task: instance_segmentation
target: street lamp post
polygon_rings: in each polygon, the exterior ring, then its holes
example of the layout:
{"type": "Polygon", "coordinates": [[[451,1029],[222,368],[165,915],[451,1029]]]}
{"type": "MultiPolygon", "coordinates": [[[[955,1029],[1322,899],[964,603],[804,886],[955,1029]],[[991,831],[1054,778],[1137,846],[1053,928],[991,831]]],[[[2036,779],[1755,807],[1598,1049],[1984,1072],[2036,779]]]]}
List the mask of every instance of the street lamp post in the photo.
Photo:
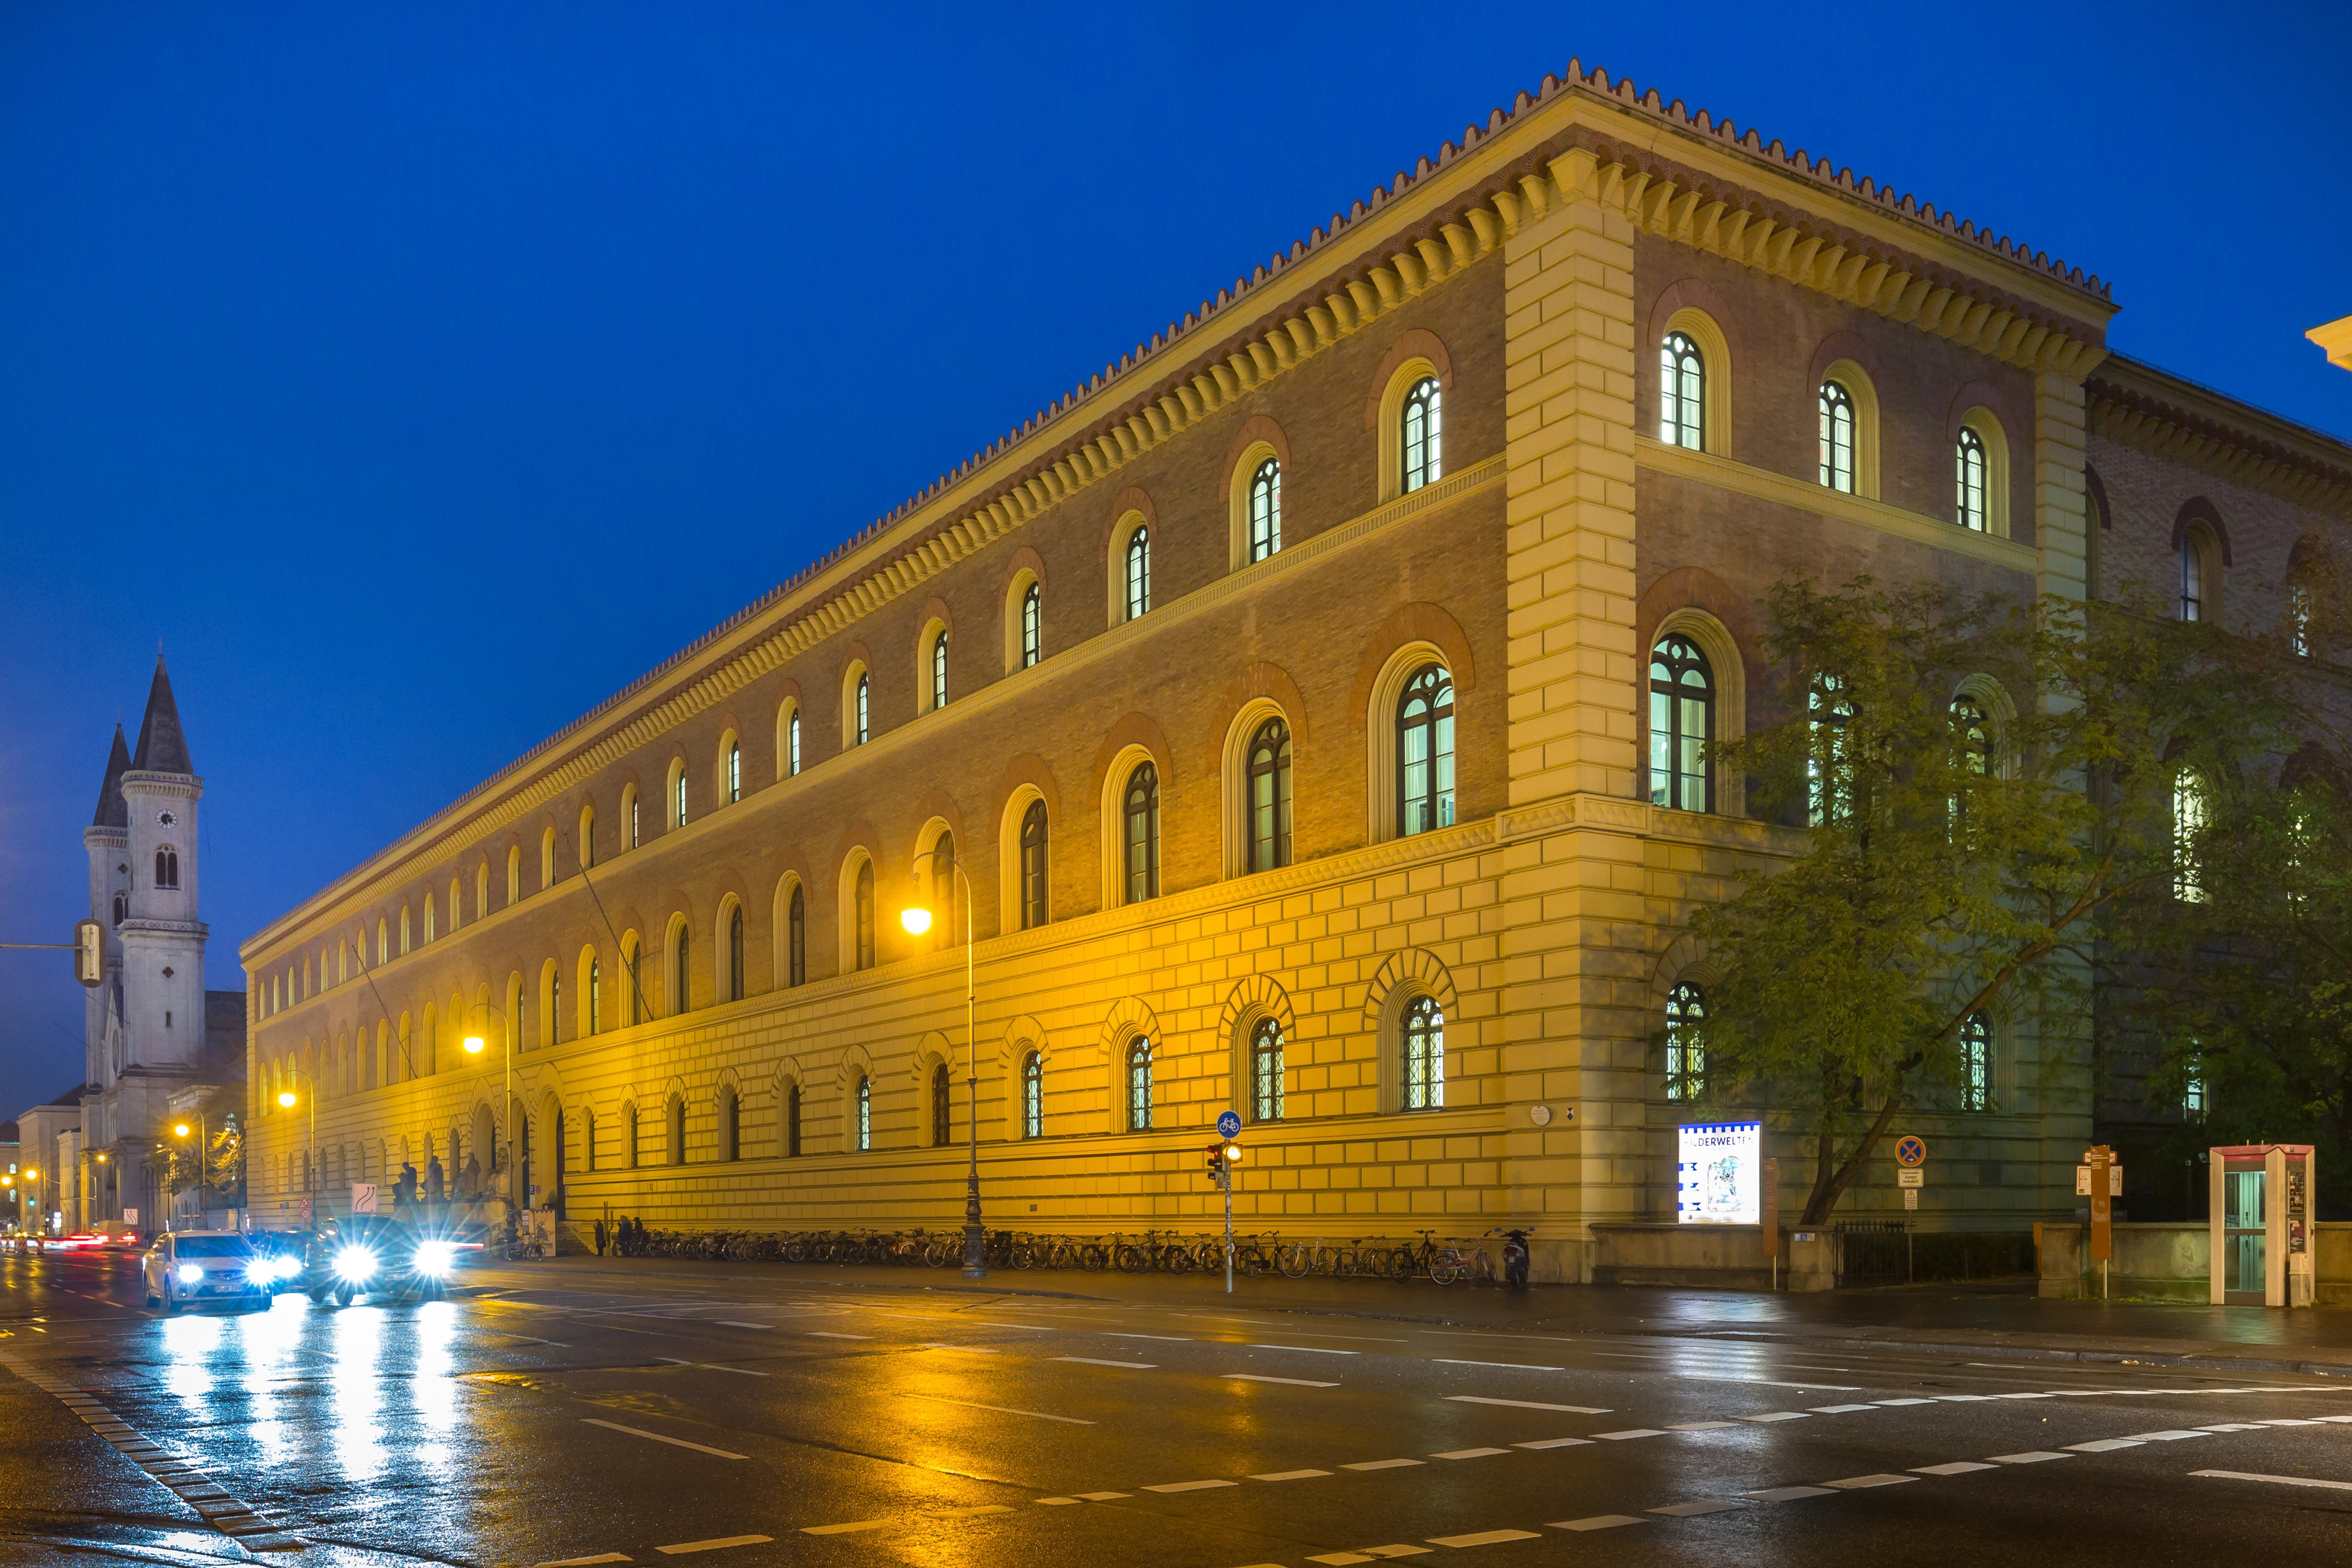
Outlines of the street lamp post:
{"type": "MultiPolygon", "coordinates": [[[[309,1148],[306,1163],[306,1207],[309,1228],[315,1234],[317,1230],[317,1169],[315,1127],[316,1118],[317,1083],[314,1076],[298,1068],[289,1068],[289,1079],[308,1080],[310,1087],[308,1097],[309,1148]]],[[[277,1101],[281,1107],[291,1108],[299,1103],[299,1096],[291,1088],[280,1092],[277,1101]]]]}
{"type": "MultiPolygon", "coordinates": [[[[970,1113],[969,1163],[962,1275],[967,1280],[983,1280],[988,1276],[977,1160],[977,1127],[978,1122],[974,962],[972,923],[973,900],[971,884],[960,862],[950,859],[950,865],[963,886],[966,918],[967,997],[967,1054],[970,1113]]],[[[929,929],[932,916],[929,908],[918,903],[901,911],[901,924],[911,936],[921,936],[929,929]]],[[[938,844],[916,856],[919,862],[940,854],[938,844]]],[[[949,915],[952,918],[952,893],[949,915]]]]}
{"type": "MultiPolygon", "coordinates": [[[[511,1084],[512,1025],[504,1014],[486,1001],[478,1005],[487,1013],[499,1018],[505,1026],[502,1117],[507,1130],[506,1149],[507,1199],[510,1214],[520,1209],[516,1198],[516,1163],[514,1157],[513,1121],[514,1117],[511,1084]]],[[[478,1056],[487,1049],[484,1036],[468,1034],[462,1040],[463,1049],[467,1054],[478,1056]]]]}
{"type": "MultiPolygon", "coordinates": [[[[208,1116],[200,1110],[198,1121],[198,1141],[195,1152],[198,1168],[199,1228],[204,1228],[208,1210],[208,1116]]],[[[174,1137],[184,1140],[189,1134],[190,1128],[183,1122],[173,1125],[174,1137]]]]}

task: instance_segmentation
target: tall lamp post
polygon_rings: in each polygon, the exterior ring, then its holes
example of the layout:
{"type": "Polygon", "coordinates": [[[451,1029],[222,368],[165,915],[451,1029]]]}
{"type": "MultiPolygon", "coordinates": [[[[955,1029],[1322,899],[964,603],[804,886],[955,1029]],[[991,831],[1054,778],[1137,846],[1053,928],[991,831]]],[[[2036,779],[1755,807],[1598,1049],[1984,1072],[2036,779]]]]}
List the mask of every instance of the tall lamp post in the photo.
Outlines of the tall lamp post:
{"type": "MultiPolygon", "coordinates": [[[[197,1165],[199,1204],[199,1228],[205,1228],[204,1221],[208,1210],[208,1117],[200,1111],[198,1121],[199,1137],[195,1151],[197,1165]]],[[[185,1122],[176,1123],[173,1130],[176,1139],[186,1140],[191,1130],[185,1122]]]]}
{"type": "MultiPolygon", "coordinates": [[[[972,895],[970,882],[960,863],[952,859],[948,862],[963,886],[966,920],[965,945],[967,960],[967,1053],[970,1113],[969,1163],[962,1277],[968,1280],[984,1280],[988,1274],[977,1163],[977,1066],[975,1017],[974,952],[972,938],[972,895]]],[[[901,911],[901,924],[909,935],[920,936],[931,929],[932,911],[919,901],[901,911]]],[[[939,855],[938,844],[916,856],[919,862],[939,855]]],[[[952,889],[948,915],[952,918],[952,889]]]]}
{"type": "MultiPolygon", "coordinates": [[[[478,1006],[488,1014],[499,1017],[505,1027],[502,1116],[508,1134],[506,1140],[507,1201],[510,1214],[520,1208],[516,1199],[517,1169],[514,1155],[513,1121],[514,1115],[511,1084],[512,1024],[500,1011],[485,1001],[478,1006]]],[[[482,1035],[468,1034],[462,1040],[463,1049],[468,1055],[480,1056],[486,1050],[486,1040],[482,1035]]]]}
{"type": "MultiPolygon", "coordinates": [[[[306,1207],[309,1228],[315,1235],[317,1228],[317,1171],[315,1134],[317,1085],[315,1078],[298,1068],[289,1068],[289,1078],[308,1081],[310,1089],[307,1097],[309,1126],[309,1150],[306,1161],[306,1207]]],[[[278,1103],[284,1108],[292,1108],[301,1100],[293,1090],[289,1088],[278,1093],[278,1103]]]]}

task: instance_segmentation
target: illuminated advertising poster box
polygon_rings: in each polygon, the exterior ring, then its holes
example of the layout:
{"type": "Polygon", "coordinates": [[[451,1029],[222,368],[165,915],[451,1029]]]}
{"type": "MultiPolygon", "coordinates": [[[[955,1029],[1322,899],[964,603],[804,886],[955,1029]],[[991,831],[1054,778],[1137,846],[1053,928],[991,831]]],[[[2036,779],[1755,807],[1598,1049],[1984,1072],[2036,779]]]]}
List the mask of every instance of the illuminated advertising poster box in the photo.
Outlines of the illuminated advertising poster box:
{"type": "Polygon", "coordinates": [[[1683,1125],[1678,1128],[1677,1218],[1680,1223],[1754,1225],[1760,1223],[1761,1170],[1761,1122],[1683,1125]]]}

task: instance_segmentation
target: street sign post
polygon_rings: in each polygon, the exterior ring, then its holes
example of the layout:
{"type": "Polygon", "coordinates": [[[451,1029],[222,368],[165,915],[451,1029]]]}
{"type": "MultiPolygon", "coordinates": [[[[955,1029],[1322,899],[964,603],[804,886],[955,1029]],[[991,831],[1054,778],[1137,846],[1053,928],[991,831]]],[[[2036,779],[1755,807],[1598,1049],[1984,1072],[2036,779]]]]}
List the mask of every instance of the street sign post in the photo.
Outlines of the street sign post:
{"type": "Polygon", "coordinates": [[[1895,1145],[1895,1156],[1900,1166],[1907,1169],[1924,1166],[1927,1152],[1924,1139],[1915,1134],[1905,1134],[1897,1139],[1895,1145]]]}
{"type": "Polygon", "coordinates": [[[1216,1130],[1221,1138],[1229,1140],[1237,1136],[1242,1125],[1241,1118],[1235,1111],[1229,1109],[1217,1116],[1216,1130]]]}
{"type": "Polygon", "coordinates": [[[2102,1300],[2107,1299],[2109,1267],[2112,1252],[2112,1201],[2116,1189],[2114,1153],[2109,1145],[2099,1145],[2086,1151],[2084,1162],[2088,1172],[2091,1232],[2090,1256],[2102,1263],[2102,1300]]]}
{"type": "Polygon", "coordinates": [[[1208,1147],[1209,1173],[1222,1190],[1224,1212],[1224,1256],[1227,1293],[1232,1293],[1234,1255],[1232,1193],[1234,1166],[1242,1158],[1242,1147],[1234,1141],[1242,1125],[1238,1113],[1229,1109],[1219,1115],[1216,1125],[1220,1135],[1218,1141],[1208,1147]]]}
{"type": "Polygon", "coordinates": [[[1765,1249],[1770,1260],[1772,1290],[1778,1290],[1778,1267],[1780,1252],[1779,1212],[1779,1164],[1777,1156],[1765,1156],[1761,1161],[1759,1205],[1759,1218],[1765,1249]]]}
{"type": "Polygon", "coordinates": [[[375,1215],[378,1211],[378,1188],[375,1183],[354,1183],[352,1186],[351,1203],[352,1215],[375,1215]]]}

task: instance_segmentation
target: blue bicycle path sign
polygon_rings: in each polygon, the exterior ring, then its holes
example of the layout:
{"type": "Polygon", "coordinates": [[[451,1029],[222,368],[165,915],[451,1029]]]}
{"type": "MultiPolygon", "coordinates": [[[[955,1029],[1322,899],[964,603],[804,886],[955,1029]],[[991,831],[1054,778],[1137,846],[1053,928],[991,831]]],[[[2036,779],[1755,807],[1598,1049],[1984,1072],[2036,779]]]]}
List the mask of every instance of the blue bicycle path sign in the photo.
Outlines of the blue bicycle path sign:
{"type": "Polygon", "coordinates": [[[1241,1129],[1242,1123],[1237,1112],[1227,1110],[1220,1114],[1216,1123],[1216,1129],[1221,1137],[1230,1139],[1236,1136],[1241,1129]]]}

